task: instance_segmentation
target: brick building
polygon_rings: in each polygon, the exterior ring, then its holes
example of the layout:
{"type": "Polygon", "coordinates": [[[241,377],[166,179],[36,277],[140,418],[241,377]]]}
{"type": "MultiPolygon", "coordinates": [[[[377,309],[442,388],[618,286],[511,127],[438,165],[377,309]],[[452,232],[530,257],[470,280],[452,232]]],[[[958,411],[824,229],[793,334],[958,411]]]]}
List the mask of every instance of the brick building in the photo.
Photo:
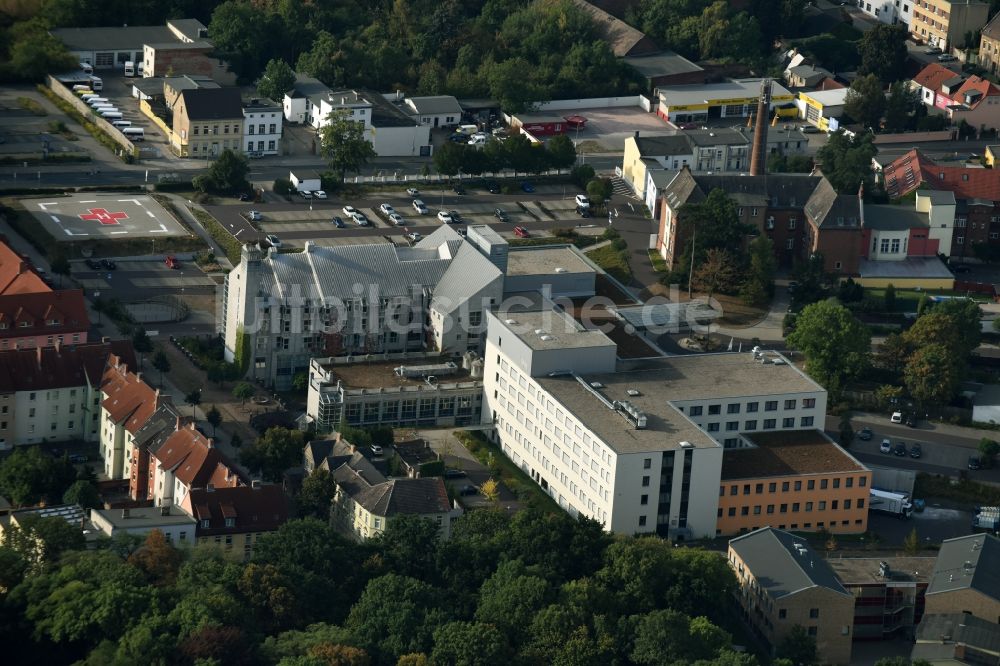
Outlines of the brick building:
{"type": "Polygon", "coordinates": [[[886,190],[890,197],[897,198],[902,197],[915,190],[928,190],[952,194],[954,198],[954,211],[953,232],[950,236],[950,244],[942,243],[939,251],[951,257],[993,256],[1000,248],[1000,170],[940,165],[927,158],[918,149],[914,149],[882,167],[881,176],[886,190]]]}
{"type": "Polygon", "coordinates": [[[992,622],[1000,623],[1000,539],[987,534],[977,534],[946,540],[942,543],[935,568],[926,593],[926,610],[927,614],[964,613],[992,622]]]}
{"type": "MultiPolygon", "coordinates": [[[[742,435],[746,446],[725,449],[720,482],[717,535],[734,535],[752,531],[770,525],[797,531],[827,531],[833,533],[862,533],[866,531],[868,514],[867,501],[871,484],[871,471],[831,440],[820,430],[793,430],[777,432],[749,432],[742,435]]],[[[777,425],[772,418],[772,428],[777,425]]]]}
{"type": "Polygon", "coordinates": [[[239,152],[242,147],[244,113],[239,88],[197,88],[183,91],[173,108],[171,146],[177,155],[184,157],[199,157],[205,159],[219,156],[226,148],[239,152]]]}
{"type": "Polygon", "coordinates": [[[845,665],[851,662],[854,597],[843,587],[826,561],[810,549],[806,540],[786,532],[768,527],[729,540],[728,560],[738,579],[739,588],[736,594],[744,616],[754,632],[773,651],[793,627],[801,625],[816,642],[818,661],[825,664],[845,665]]]}
{"type": "Polygon", "coordinates": [[[42,347],[51,347],[57,344],[86,344],[90,325],[83,294],[81,289],[52,291],[47,290],[31,293],[7,294],[0,295],[0,350],[42,347]]]}

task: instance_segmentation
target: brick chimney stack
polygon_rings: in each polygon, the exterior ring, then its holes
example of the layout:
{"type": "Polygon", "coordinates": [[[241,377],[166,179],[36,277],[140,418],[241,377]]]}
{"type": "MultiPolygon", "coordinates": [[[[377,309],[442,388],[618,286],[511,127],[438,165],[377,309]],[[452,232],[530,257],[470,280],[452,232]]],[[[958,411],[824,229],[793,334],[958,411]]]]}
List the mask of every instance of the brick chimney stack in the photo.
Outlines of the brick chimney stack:
{"type": "Polygon", "coordinates": [[[767,141],[767,135],[769,123],[769,113],[771,97],[771,88],[772,84],[769,78],[762,79],[755,124],[750,165],[750,175],[755,176],[764,175],[766,171],[767,141]]]}

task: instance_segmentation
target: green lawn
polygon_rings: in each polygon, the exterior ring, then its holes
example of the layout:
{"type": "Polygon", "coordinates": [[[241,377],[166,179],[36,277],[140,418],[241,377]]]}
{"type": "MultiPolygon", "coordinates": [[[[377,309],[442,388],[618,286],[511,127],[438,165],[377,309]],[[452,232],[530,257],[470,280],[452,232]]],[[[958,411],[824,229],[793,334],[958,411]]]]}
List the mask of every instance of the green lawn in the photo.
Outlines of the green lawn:
{"type": "Polygon", "coordinates": [[[481,463],[488,466],[494,474],[497,481],[503,484],[521,499],[541,510],[552,513],[557,513],[562,511],[556,502],[502,452],[498,446],[487,439],[480,431],[455,431],[454,435],[481,463]]]}
{"type": "MultiPolygon", "coordinates": [[[[989,297],[983,294],[979,294],[948,290],[930,290],[922,291],[902,289],[896,289],[896,301],[895,312],[900,313],[916,311],[922,294],[926,293],[929,297],[938,296],[968,297],[978,302],[990,302],[989,297]]],[[[885,288],[865,288],[865,296],[880,302],[884,301],[885,288]]]]}
{"type": "Polygon", "coordinates": [[[631,279],[631,272],[628,262],[627,255],[623,252],[616,249],[613,245],[609,244],[587,252],[587,256],[610,275],[621,282],[628,283],[631,279]]]}
{"type": "Polygon", "coordinates": [[[657,251],[652,249],[648,251],[648,255],[655,271],[665,273],[668,269],[665,261],[657,251]]]}

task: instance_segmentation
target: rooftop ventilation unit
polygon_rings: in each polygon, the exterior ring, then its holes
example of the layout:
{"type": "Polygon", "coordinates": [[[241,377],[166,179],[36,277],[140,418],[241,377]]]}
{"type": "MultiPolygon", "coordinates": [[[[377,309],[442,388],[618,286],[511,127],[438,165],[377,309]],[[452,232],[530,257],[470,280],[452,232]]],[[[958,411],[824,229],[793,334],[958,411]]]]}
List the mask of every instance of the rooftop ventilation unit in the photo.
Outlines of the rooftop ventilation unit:
{"type": "Polygon", "coordinates": [[[540,335],[540,340],[545,341],[550,341],[555,340],[554,336],[543,334],[544,335],[540,335]]]}
{"type": "Polygon", "coordinates": [[[690,442],[685,440],[680,442],[680,447],[683,449],[687,449],[694,448],[694,445],[690,442]]]}
{"type": "Polygon", "coordinates": [[[507,318],[509,319],[505,319],[505,323],[509,325],[516,325],[517,321],[515,319],[507,318]]]}
{"type": "Polygon", "coordinates": [[[627,389],[626,392],[628,396],[633,397],[641,396],[642,395],[640,391],[636,389],[627,389]]]}
{"type": "Polygon", "coordinates": [[[458,370],[457,364],[453,362],[446,362],[448,363],[408,366],[400,366],[395,368],[396,375],[402,378],[409,378],[435,376],[443,376],[455,374],[458,370]]]}
{"type": "Polygon", "coordinates": [[[590,382],[590,386],[595,389],[600,389],[604,388],[604,385],[600,382],[594,381],[596,382],[590,382]]]}
{"type": "Polygon", "coordinates": [[[647,424],[647,417],[644,412],[628,401],[617,401],[614,403],[616,411],[630,421],[638,430],[645,429],[647,424]]]}
{"type": "Polygon", "coordinates": [[[558,267],[553,271],[556,273],[564,273],[568,272],[567,269],[566,269],[562,267],[558,267]]]}

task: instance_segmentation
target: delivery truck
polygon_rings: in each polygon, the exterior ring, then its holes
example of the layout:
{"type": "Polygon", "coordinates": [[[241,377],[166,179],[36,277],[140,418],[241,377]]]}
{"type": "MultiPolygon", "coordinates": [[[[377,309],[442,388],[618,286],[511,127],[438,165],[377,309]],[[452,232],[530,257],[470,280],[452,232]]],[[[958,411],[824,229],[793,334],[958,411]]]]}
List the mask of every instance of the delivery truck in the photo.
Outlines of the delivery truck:
{"type": "Polygon", "coordinates": [[[908,494],[874,488],[870,488],[870,493],[869,506],[870,510],[876,511],[895,516],[901,519],[908,519],[914,510],[908,494]]]}

